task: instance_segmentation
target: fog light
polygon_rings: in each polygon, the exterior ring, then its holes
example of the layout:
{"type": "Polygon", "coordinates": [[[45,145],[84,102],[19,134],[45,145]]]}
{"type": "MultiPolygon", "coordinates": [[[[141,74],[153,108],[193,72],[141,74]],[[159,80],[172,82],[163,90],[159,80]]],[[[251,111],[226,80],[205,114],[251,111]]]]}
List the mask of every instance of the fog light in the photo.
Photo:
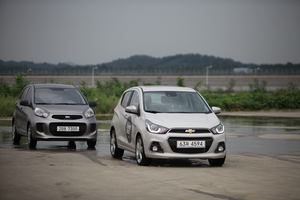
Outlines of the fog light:
{"type": "Polygon", "coordinates": [[[215,153],[221,153],[225,151],[226,150],[225,143],[226,142],[220,142],[215,150],[215,153]]]}
{"type": "Polygon", "coordinates": [[[152,149],[152,151],[157,152],[158,151],[158,147],[157,146],[153,146],[152,149]]]}
{"type": "Polygon", "coordinates": [[[224,147],[223,146],[219,146],[218,149],[219,152],[223,152],[224,151],[224,147]]]}
{"type": "Polygon", "coordinates": [[[164,153],[164,151],[160,145],[159,142],[152,142],[149,149],[153,152],[162,153],[164,153]]]}

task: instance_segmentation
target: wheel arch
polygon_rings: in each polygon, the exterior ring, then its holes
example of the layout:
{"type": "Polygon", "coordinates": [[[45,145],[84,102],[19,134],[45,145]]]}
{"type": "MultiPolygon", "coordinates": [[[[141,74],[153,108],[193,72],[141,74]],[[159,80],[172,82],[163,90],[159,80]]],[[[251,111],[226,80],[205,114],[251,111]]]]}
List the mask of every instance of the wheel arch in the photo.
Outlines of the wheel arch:
{"type": "Polygon", "coordinates": [[[134,144],[136,144],[137,138],[140,136],[142,138],[143,142],[144,140],[141,133],[139,132],[137,132],[135,137],[134,140],[135,138],[134,144]]]}
{"type": "Polygon", "coordinates": [[[111,126],[109,133],[110,131],[110,136],[113,130],[115,131],[115,127],[113,126],[111,126]]]}

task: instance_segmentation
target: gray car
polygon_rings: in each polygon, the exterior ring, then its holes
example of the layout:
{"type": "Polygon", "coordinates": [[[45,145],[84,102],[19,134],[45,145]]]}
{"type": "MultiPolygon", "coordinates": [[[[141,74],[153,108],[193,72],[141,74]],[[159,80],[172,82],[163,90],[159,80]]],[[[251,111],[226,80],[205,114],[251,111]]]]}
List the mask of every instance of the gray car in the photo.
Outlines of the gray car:
{"type": "Polygon", "coordinates": [[[222,111],[217,107],[210,107],[201,95],[193,89],[187,87],[157,86],[138,86],[127,89],[123,94],[115,108],[110,131],[110,149],[111,155],[115,158],[119,158],[123,156],[124,150],[135,153],[137,163],[140,165],[149,165],[152,158],[161,159],[191,159],[195,158],[204,159],[208,159],[211,166],[223,166],[226,156],[226,140],[225,129],[223,124],[216,115],[222,111]]]}
{"type": "Polygon", "coordinates": [[[97,106],[96,102],[88,102],[80,91],[75,86],[60,84],[28,84],[23,90],[18,99],[15,103],[15,107],[12,120],[12,135],[14,144],[19,144],[21,136],[26,136],[28,140],[28,144],[29,148],[36,148],[37,141],[41,140],[54,141],[68,141],[72,144],[75,144],[74,141],[87,141],[88,147],[93,148],[95,147],[97,140],[97,125],[94,112],[90,107],[97,106]]]}

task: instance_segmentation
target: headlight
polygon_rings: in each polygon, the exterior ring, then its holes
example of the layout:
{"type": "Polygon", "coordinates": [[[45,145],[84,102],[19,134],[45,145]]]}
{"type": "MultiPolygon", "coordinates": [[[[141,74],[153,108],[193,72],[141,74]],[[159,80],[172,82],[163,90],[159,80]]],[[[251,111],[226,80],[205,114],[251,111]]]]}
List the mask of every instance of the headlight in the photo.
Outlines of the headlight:
{"type": "Polygon", "coordinates": [[[35,115],[43,118],[47,118],[50,114],[51,113],[47,111],[47,110],[36,107],[34,111],[35,115]]]}
{"type": "Polygon", "coordinates": [[[210,129],[213,134],[221,134],[225,132],[225,128],[222,122],[220,122],[220,124],[210,129]]]}
{"type": "Polygon", "coordinates": [[[148,120],[145,120],[146,128],[150,133],[160,134],[164,134],[168,132],[169,130],[168,128],[155,124],[148,120]]]}
{"type": "Polygon", "coordinates": [[[87,118],[90,118],[94,116],[94,111],[90,108],[88,109],[84,112],[84,116],[87,118]]]}

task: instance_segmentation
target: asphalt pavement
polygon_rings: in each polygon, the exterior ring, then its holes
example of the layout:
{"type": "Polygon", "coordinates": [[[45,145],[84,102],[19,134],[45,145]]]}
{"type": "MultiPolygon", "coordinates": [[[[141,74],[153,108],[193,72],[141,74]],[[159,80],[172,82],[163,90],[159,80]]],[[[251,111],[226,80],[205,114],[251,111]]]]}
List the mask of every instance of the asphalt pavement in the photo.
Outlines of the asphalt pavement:
{"type": "MultiPolygon", "coordinates": [[[[300,146],[298,152],[294,152],[269,156],[256,153],[238,153],[228,154],[225,164],[221,167],[211,167],[206,160],[195,159],[191,160],[155,160],[149,167],[141,167],[136,164],[133,154],[125,153],[123,160],[117,160],[112,158],[109,153],[109,142],[104,139],[97,144],[96,150],[90,150],[82,148],[68,149],[62,146],[50,146],[35,150],[29,150],[21,146],[6,145],[0,147],[0,200],[31,199],[116,199],[216,199],[229,199],[234,200],[251,199],[299,199],[300,195],[299,187],[300,183],[300,146]]],[[[290,117],[299,117],[300,112],[286,113],[281,112],[281,116],[290,117]]],[[[254,115],[248,112],[238,114],[247,115],[254,115]]],[[[300,140],[298,136],[290,140],[300,140]]],[[[234,113],[223,113],[223,115],[231,115],[234,113]]],[[[263,115],[261,112],[255,115],[263,115]]],[[[287,146],[289,141],[285,139],[287,146]]],[[[273,113],[269,112],[267,117],[273,113]]]]}

